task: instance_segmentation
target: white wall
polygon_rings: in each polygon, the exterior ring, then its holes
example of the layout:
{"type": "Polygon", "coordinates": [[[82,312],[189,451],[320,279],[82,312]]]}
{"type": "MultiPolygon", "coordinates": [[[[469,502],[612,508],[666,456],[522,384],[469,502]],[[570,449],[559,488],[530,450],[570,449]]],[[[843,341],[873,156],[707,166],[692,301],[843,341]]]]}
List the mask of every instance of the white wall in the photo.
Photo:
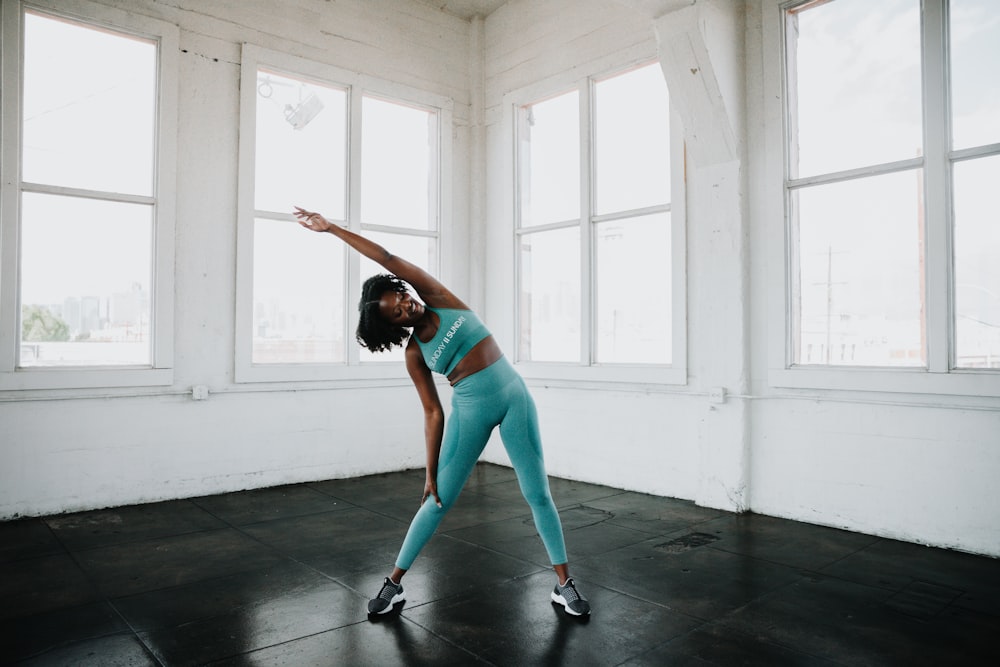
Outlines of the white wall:
{"type": "Polygon", "coordinates": [[[854,397],[851,401],[772,398],[755,402],[753,430],[753,510],[762,513],[921,543],[998,556],[1000,552],[996,484],[1000,463],[998,411],[939,407],[878,404],[876,397],[854,397]]]}
{"type": "MultiPolygon", "coordinates": [[[[241,43],[248,42],[454,98],[453,150],[455,162],[452,207],[460,213],[468,208],[468,23],[423,5],[389,0],[320,0],[203,2],[199,0],[98,0],[106,4],[176,24],[180,29],[180,59],[176,247],[175,384],[164,390],[137,390],[0,392],[0,518],[61,512],[421,466],[424,462],[420,402],[400,368],[400,380],[378,388],[299,384],[238,385],[233,382],[238,122],[241,43]],[[193,385],[207,385],[209,400],[194,402],[189,393],[193,385]]],[[[444,263],[453,282],[466,279],[469,265],[462,251],[454,261],[444,263]]],[[[467,238],[464,225],[452,237],[460,248],[467,238]]]]}

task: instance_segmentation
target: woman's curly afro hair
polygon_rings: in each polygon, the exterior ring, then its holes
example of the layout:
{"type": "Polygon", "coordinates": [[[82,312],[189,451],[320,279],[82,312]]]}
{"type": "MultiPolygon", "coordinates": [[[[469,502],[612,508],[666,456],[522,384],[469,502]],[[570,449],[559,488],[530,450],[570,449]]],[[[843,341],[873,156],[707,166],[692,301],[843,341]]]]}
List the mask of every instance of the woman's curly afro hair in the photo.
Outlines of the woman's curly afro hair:
{"type": "Polygon", "coordinates": [[[389,351],[393,346],[402,346],[411,334],[407,328],[390,324],[382,317],[379,308],[380,297],[386,292],[407,293],[408,289],[405,282],[391,274],[378,274],[368,278],[363,284],[359,304],[359,323],[357,328],[356,337],[359,343],[373,352],[389,351]]]}

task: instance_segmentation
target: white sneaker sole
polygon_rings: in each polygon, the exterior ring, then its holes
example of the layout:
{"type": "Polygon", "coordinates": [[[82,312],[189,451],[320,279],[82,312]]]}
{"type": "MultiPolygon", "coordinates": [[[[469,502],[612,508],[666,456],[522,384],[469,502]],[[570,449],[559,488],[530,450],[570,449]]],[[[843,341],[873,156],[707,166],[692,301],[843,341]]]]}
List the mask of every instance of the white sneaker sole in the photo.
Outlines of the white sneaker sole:
{"type": "Polygon", "coordinates": [[[551,594],[552,601],[557,603],[563,606],[565,612],[570,615],[577,616],[581,616],[581,614],[571,609],[568,604],[564,597],[558,594],[553,591],[551,594]]]}

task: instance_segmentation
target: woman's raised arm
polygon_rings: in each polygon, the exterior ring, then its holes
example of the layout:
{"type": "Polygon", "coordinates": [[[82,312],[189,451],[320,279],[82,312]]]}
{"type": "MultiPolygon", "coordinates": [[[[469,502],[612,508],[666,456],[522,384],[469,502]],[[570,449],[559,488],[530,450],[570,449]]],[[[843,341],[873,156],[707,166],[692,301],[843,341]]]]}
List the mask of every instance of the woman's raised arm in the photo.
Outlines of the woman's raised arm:
{"type": "Polygon", "coordinates": [[[313,231],[332,233],[364,256],[378,263],[388,271],[413,286],[420,298],[429,305],[436,307],[450,307],[467,308],[460,300],[437,279],[418,266],[401,257],[394,255],[380,245],[339,225],[330,222],[318,213],[295,207],[295,215],[302,226],[313,231]]]}

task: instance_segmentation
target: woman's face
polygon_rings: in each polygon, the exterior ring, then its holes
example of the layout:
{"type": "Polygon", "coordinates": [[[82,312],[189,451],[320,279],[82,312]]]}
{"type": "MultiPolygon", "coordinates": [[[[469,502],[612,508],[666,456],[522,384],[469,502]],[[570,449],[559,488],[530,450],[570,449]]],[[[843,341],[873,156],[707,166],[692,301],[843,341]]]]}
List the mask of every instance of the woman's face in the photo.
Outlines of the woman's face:
{"type": "Polygon", "coordinates": [[[393,291],[386,291],[381,296],[379,302],[379,311],[383,318],[389,323],[396,326],[413,327],[423,316],[425,312],[424,306],[407,292],[401,293],[393,291]]]}

